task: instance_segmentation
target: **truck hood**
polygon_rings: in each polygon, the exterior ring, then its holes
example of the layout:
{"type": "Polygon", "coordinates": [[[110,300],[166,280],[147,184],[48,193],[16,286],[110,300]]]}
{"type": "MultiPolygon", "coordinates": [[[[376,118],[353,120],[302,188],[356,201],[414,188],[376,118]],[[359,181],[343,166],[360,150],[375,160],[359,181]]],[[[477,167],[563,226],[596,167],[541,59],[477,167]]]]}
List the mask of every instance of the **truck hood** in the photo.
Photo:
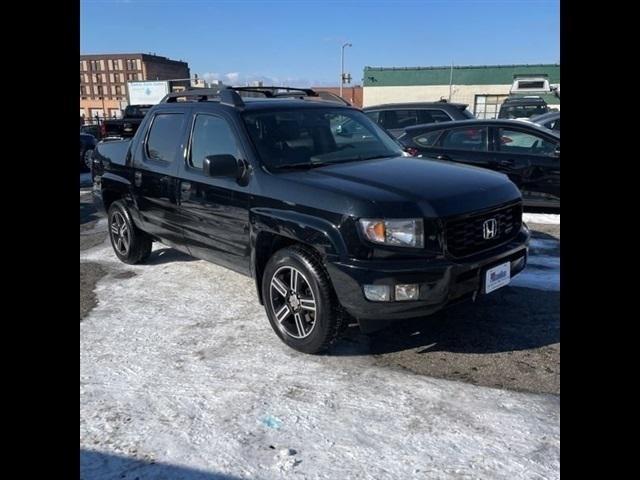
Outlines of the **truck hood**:
{"type": "Polygon", "coordinates": [[[399,217],[420,214],[426,217],[446,217],[488,208],[522,198],[518,188],[503,174],[480,168],[458,165],[426,158],[404,157],[389,158],[329,165],[309,170],[303,173],[299,172],[284,174],[288,176],[295,176],[295,180],[313,187],[368,201],[376,205],[377,215],[399,217]]]}

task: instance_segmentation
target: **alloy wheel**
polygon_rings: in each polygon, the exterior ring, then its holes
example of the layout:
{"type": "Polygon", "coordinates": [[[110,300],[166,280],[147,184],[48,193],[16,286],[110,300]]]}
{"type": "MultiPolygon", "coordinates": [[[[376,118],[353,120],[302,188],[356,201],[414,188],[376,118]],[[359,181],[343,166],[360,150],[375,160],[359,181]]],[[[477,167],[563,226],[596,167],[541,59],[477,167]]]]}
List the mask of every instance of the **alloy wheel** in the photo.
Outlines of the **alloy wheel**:
{"type": "Polygon", "coordinates": [[[282,266],[273,274],[270,285],[270,296],[271,306],[281,331],[294,338],[301,339],[308,337],[314,329],[316,321],[316,300],[310,285],[304,274],[294,267],[288,266],[282,266]]]}
{"type": "Polygon", "coordinates": [[[112,242],[117,252],[124,256],[126,256],[129,250],[130,242],[130,232],[124,217],[120,212],[117,211],[112,214],[111,220],[110,233],[112,238],[112,242]]]}

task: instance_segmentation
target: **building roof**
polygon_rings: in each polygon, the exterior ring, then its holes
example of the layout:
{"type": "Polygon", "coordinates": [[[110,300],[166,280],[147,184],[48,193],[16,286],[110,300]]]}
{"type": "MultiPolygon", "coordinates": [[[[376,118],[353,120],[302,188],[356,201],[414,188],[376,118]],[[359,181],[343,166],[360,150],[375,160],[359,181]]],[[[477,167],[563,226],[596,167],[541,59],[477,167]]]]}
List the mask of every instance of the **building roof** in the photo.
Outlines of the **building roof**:
{"type": "Polygon", "coordinates": [[[187,65],[187,62],[180,60],[175,60],[165,57],[157,55],[145,53],[110,53],[106,54],[80,54],[80,60],[120,59],[127,58],[134,59],[138,58],[147,61],[171,63],[179,63],[187,65]]]}
{"type": "MultiPolygon", "coordinates": [[[[560,83],[560,64],[535,64],[529,65],[524,64],[520,65],[492,65],[470,66],[453,66],[453,84],[460,85],[512,85],[515,76],[523,75],[532,76],[546,76],[550,83],[560,83]]],[[[411,67],[375,67],[365,66],[364,71],[363,86],[400,86],[423,85],[449,85],[452,66],[411,67]]]]}

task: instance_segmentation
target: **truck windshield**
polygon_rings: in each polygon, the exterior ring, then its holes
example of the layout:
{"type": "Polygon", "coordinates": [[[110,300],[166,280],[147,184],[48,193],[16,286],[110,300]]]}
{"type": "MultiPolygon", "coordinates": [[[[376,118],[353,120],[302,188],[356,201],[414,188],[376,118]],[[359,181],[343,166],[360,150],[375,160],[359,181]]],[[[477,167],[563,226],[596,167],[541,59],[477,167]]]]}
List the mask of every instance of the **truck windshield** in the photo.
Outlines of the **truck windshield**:
{"type": "Polygon", "coordinates": [[[403,155],[401,147],[359,110],[327,108],[302,108],[244,114],[244,121],[262,162],[270,169],[311,168],[315,166],[344,162],[358,161],[403,155]]]}

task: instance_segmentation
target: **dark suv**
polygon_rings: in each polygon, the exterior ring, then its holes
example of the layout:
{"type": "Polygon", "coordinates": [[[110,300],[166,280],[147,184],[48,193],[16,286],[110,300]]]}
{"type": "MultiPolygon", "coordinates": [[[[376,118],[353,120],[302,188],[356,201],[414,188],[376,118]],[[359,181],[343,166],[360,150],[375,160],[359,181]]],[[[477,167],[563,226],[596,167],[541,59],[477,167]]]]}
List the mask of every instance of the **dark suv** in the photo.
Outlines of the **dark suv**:
{"type": "Polygon", "coordinates": [[[450,103],[443,101],[438,102],[404,103],[387,104],[367,107],[363,109],[366,115],[379,125],[385,129],[395,137],[401,136],[405,128],[415,125],[473,119],[476,117],[467,109],[468,104],[454,103],[450,103]]]}
{"type": "Polygon", "coordinates": [[[549,112],[549,108],[546,102],[543,98],[535,96],[517,96],[506,98],[502,104],[498,116],[499,119],[527,119],[535,115],[541,115],[549,112]]]}
{"type": "MultiPolygon", "coordinates": [[[[366,332],[379,328],[389,321],[428,315],[448,305],[503,287],[525,266],[529,233],[522,221],[522,198],[516,186],[501,173],[405,156],[398,144],[358,109],[333,102],[280,98],[242,98],[241,93],[257,88],[226,88],[220,91],[203,89],[172,93],[150,110],[132,139],[98,143],[93,159],[95,200],[108,212],[108,229],[116,257],[127,263],[140,263],[150,256],[153,241],[159,241],[195,257],[208,260],[254,278],[257,295],[276,334],[290,347],[311,354],[325,349],[337,338],[344,326],[355,319],[366,332]],[[350,136],[339,132],[346,120],[359,124],[363,133],[350,136]]],[[[308,98],[317,98],[312,90],[303,90],[308,98]]]]}

